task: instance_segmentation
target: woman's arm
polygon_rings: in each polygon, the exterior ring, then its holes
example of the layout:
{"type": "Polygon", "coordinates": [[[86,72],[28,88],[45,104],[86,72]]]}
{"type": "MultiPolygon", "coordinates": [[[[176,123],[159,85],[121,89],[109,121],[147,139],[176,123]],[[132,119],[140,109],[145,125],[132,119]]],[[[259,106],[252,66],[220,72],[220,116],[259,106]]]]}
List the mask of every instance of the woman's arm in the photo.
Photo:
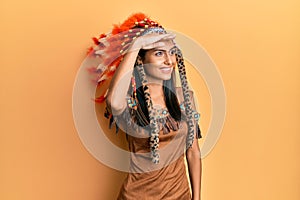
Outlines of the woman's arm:
{"type": "MultiPolygon", "coordinates": [[[[198,127],[195,127],[194,141],[191,147],[187,150],[186,155],[190,180],[192,192],[192,200],[200,200],[201,198],[201,181],[202,169],[201,154],[198,142],[197,133],[198,130],[195,129],[198,127]]],[[[196,108],[194,98],[194,92],[190,91],[191,102],[193,111],[197,109],[196,108]]]]}
{"type": "Polygon", "coordinates": [[[126,107],[126,97],[128,90],[132,73],[136,58],[138,54],[139,49],[135,50],[133,50],[128,52],[124,57],[122,61],[116,70],[116,71],[111,81],[108,91],[106,99],[106,104],[108,109],[112,111],[112,113],[117,115],[122,113],[122,112],[126,107]]]}
{"type": "Polygon", "coordinates": [[[195,138],[193,143],[191,147],[187,150],[186,156],[188,164],[188,168],[190,180],[192,191],[192,200],[200,200],[201,198],[200,194],[201,190],[201,182],[202,166],[200,149],[196,138],[196,134],[195,133],[195,138]]]}
{"type": "Polygon", "coordinates": [[[149,49],[161,46],[163,44],[159,42],[161,40],[174,39],[175,35],[173,34],[151,34],[147,35],[141,36],[134,40],[131,46],[118,67],[111,81],[107,95],[106,99],[106,103],[108,108],[112,113],[117,115],[123,112],[127,105],[126,98],[129,85],[134,66],[138,53],[141,48],[145,49],[149,49]]]}

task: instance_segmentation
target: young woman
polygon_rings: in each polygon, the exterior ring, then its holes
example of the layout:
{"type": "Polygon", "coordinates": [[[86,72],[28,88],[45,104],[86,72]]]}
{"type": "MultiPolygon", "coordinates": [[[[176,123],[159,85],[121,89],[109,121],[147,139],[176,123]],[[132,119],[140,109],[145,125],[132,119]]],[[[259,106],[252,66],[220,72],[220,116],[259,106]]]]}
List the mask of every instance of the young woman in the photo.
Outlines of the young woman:
{"type": "MultiPolygon", "coordinates": [[[[132,16],[117,28],[123,39],[127,38],[125,42],[121,40],[121,59],[116,66],[107,92],[104,97],[107,105],[106,116],[116,123],[116,125],[126,132],[131,155],[130,159],[131,169],[120,190],[118,200],[140,199],[155,200],[161,199],[200,200],[201,178],[201,162],[200,151],[197,140],[202,137],[198,124],[199,115],[195,108],[192,91],[188,87],[183,58],[180,50],[174,42],[175,35],[168,33],[159,25],[141,13],[132,16]],[[182,87],[176,87],[175,79],[175,70],[178,66],[182,87]],[[187,161],[189,174],[187,178],[185,168],[184,155],[187,161]],[[126,34],[121,34],[124,29],[126,23],[126,34]],[[191,187],[191,194],[188,180],[189,176],[191,187]]],[[[99,55],[103,54],[103,49],[107,44],[99,38],[103,45],[102,49],[95,49],[95,53],[99,55]]],[[[102,72],[101,82],[104,76],[102,72]]]]}

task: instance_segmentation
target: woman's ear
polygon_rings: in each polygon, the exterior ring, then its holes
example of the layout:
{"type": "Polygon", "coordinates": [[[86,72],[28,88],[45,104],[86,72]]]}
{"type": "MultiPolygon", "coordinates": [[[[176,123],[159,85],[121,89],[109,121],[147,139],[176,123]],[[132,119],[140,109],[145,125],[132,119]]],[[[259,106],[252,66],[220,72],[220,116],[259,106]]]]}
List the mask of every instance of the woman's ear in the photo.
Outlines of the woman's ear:
{"type": "Polygon", "coordinates": [[[143,64],[143,60],[141,56],[139,54],[137,57],[137,63],[142,64],[143,64]]]}

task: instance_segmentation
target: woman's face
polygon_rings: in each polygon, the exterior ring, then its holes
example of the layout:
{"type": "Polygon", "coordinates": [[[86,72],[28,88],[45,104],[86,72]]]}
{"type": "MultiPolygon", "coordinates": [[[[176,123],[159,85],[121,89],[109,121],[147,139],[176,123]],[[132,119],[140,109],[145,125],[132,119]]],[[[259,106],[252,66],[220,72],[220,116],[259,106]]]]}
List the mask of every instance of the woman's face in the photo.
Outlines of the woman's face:
{"type": "Polygon", "coordinates": [[[172,40],[162,41],[166,45],[146,51],[145,56],[143,61],[144,67],[148,82],[151,83],[151,82],[160,83],[164,80],[168,80],[171,78],[172,72],[173,71],[176,64],[175,50],[175,46],[172,40]]]}

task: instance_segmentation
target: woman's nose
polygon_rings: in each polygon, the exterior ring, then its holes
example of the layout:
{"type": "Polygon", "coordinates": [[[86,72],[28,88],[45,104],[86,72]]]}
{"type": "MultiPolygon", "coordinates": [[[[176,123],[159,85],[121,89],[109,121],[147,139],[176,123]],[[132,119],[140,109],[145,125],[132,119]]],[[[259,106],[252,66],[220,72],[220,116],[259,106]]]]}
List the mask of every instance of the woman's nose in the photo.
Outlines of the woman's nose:
{"type": "Polygon", "coordinates": [[[172,65],[173,63],[172,55],[171,57],[167,52],[165,55],[165,64],[168,65],[172,65]]]}

